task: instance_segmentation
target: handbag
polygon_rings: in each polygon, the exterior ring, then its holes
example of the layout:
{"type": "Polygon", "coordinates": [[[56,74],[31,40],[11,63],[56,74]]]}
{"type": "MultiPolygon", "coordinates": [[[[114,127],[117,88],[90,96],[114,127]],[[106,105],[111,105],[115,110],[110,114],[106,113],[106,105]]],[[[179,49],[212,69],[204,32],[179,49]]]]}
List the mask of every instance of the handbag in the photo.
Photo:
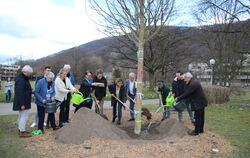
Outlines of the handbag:
{"type": "Polygon", "coordinates": [[[55,113],[57,109],[57,106],[55,101],[47,103],[45,105],[45,112],[48,113],[55,113]]]}
{"type": "Polygon", "coordinates": [[[175,101],[174,95],[173,94],[169,94],[166,99],[166,105],[163,105],[170,108],[173,108],[173,106],[176,102],[175,101]]]}
{"type": "Polygon", "coordinates": [[[179,112],[183,112],[186,107],[186,104],[184,100],[182,100],[174,104],[174,106],[173,106],[175,110],[179,112]]]}

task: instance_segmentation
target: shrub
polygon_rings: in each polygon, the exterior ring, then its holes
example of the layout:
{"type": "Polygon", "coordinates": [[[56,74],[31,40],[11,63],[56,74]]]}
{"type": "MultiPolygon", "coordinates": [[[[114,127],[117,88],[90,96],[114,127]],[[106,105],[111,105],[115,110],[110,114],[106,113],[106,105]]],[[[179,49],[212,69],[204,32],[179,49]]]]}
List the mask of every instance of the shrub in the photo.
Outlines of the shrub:
{"type": "Polygon", "coordinates": [[[208,102],[208,104],[221,104],[226,102],[229,101],[230,91],[231,93],[230,88],[218,86],[204,86],[203,88],[207,98],[208,102]]]}

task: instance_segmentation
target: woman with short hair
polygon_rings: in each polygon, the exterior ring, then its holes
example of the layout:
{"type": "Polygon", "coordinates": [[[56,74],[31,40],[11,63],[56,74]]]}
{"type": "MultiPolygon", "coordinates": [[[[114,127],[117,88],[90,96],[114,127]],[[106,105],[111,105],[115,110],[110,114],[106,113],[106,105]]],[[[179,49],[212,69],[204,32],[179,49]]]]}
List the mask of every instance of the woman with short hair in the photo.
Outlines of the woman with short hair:
{"type": "MultiPolygon", "coordinates": [[[[39,80],[36,85],[35,92],[35,103],[37,104],[38,116],[39,117],[38,122],[38,130],[42,131],[39,134],[44,131],[43,126],[44,126],[45,110],[46,103],[51,103],[49,102],[55,101],[55,94],[54,81],[53,81],[55,76],[53,72],[46,72],[44,78],[39,80]]],[[[55,123],[55,117],[54,113],[48,113],[48,119],[51,124],[51,127],[54,129],[52,130],[57,130],[58,128],[55,123]]]]}
{"type": "MultiPolygon", "coordinates": [[[[118,98],[124,103],[126,103],[126,89],[124,85],[124,81],[121,79],[117,79],[115,83],[111,84],[108,86],[110,94],[112,95],[110,96],[114,96],[118,98]]],[[[117,115],[117,102],[118,104],[118,116],[117,125],[120,125],[121,124],[122,112],[122,107],[123,105],[119,102],[115,99],[117,98],[111,97],[111,105],[113,108],[113,117],[112,122],[115,122],[115,120],[117,116],[116,113],[117,115]]]]}
{"type": "Polygon", "coordinates": [[[64,124],[67,123],[67,97],[69,92],[71,93],[78,92],[78,90],[72,85],[70,80],[67,76],[67,74],[68,72],[63,69],[61,69],[58,76],[55,81],[55,98],[57,102],[60,102],[60,106],[59,121],[59,126],[62,127],[63,127],[64,124]]]}

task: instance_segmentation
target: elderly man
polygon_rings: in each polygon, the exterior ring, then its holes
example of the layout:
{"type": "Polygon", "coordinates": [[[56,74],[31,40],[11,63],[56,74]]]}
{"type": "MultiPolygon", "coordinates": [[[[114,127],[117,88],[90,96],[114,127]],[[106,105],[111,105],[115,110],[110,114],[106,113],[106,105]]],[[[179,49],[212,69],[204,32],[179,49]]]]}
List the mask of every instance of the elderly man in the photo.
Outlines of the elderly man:
{"type": "Polygon", "coordinates": [[[31,107],[31,101],[32,89],[30,84],[29,79],[33,70],[29,65],[25,65],[22,69],[22,73],[18,74],[15,79],[15,93],[13,107],[13,111],[19,111],[18,125],[19,131],[19,136],[22,137],[29,137],[31,136],[29,132],[26,132],[26,124],[28,117],[28,111],[31,107]]]}
{"type": "Polygon", "coordinates": [[[131,118],[127,121],[133,121],[135,120],[134,116],[134,99],[136,98],[136,94],[135,79],[135,75],[134,73],[130,73],[129,75],[129,79],[126,80],[125,85],[128,97],[130,98],[130,108],[133,112],[130,112],[130,116],[131,118]]]}
{"type": "Polygon", "coordinates": [[[207,105],[207,100],[205,96],[205,94],[199,81],[195,80],[190,72],[188,72],[184,74],[184,80],[188,85],[188,87],[184,93],[180,96],[176,98],[176,101],[179,101],[183,99],[190,99],[192,109],[195,113],[195,130],[191,132],[188,133],[189,135],[194,136],[204,132],[204,122],[205,112],[204,110],[207,105]]]}

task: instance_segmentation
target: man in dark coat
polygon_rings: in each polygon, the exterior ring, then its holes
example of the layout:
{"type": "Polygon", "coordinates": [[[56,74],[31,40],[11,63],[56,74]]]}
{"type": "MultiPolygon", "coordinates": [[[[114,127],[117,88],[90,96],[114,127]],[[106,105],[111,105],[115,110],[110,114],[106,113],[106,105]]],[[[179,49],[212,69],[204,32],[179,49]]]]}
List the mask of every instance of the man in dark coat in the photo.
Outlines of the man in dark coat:
{"type": "Polygon", "coordinates": [[[189,98],[190,100],[192,109],[195,113],[195,130],[191,132],[189,132],[189,135],[195,136],[199,134],[204,132],[204,128],[205,110],[204,112],[206,105],[207,107],[207,100],[205,94],[199,81],[195,80],[192,75],[192,74],[188,72],[184,74],[184,80],[188,85],[188,87],[184,93],[180,96],[176,98],[176,100],[177,102],[183,99],[185,99],[189,98]]]}
{"type": "Polygon", "coordinates": [[[29,65],[25,65],[22,69],[22,73],[18,74],[15,79],[15,93],[13,105],[13,111],[19,111],[19,117],[18,121],[19,135],[21,137],[29,137],[31,136],[30,133],[26,132],[26,124],[28,117],[28,111],[31,107],[31,101],[32,89],[30,84],[29,79],[33,70],[29,65]]]}
{"type": "Polygon", "coordinates": [[[94,87],[94,94],[97,100],[96,103],[97,101],[95,108],[96,106],[96,113],[104,114],[103,113],[103,106],[106,95],[107,81],[105,77],[103,75],[103,71],[100,69],[96,71],[96,75],[93,80],[94,83],[100,83],[104,84],[104,87],[97,87],[99,86],[94,87]],[[99,111],[97,110],[98,108],[98,104],[100,107],[99,111]]]}
{"type": "MultiPolygon", "coordinates": [[[[111,84],[108,86],[110,94],[112,95],[110,96],[114,96],[118,98],[124,103],[126,103],[126,89],[124,85],[124,81],[121,79],[117,79],[115,83],[111,84]]],[[[118,118],[117,125],[120,125],[121,124],[122,112],[122,107],[123,105],[113,97],[111,97],[111,105],[113,108],[113,117],[112,122],[115,122],[115,120],[117,116],[117,102],[118,104],[118,118]]]]}

